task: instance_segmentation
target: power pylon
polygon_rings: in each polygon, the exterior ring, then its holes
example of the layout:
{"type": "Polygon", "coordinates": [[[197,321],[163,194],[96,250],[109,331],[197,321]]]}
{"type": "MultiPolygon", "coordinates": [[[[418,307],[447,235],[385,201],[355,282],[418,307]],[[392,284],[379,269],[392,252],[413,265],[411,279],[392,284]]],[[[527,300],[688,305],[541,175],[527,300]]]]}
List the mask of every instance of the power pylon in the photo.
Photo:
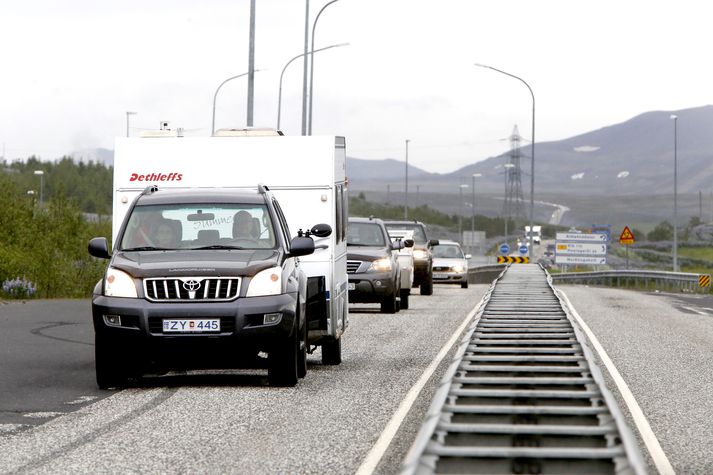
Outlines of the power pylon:
{"type": "Polygon", "coordinates": [[[510,138],[511,149],[504,167],[505,171],[505,197],[503,209],[503,216],[505,219],[520,220],[525,220],[524,203],[521,178],[522,174],[520,163],[520,142],[522,138],[519,134],[517,125],[515,125],[510,138]]]}

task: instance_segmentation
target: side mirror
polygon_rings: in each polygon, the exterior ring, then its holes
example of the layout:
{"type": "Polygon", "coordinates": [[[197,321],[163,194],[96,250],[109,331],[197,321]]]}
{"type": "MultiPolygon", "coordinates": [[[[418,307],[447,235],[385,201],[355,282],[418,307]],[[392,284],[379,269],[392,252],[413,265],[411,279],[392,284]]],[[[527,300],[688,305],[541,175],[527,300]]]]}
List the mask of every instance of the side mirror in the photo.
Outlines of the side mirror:
{"type": "Polygon", "coordinates": [[[393,250],[399,250],[404,248],[405,247],[404,243],[400,240],[396,240],[398,241],[394,241],[390,244],[390,248],[393,250]]]}
{"type": "Polygon", "coordinates": [[[413,239],[405,239],[403,242],[405,247],[409,248],[413,247],[415,243],[413,239]]]}
{"type": "Polygon", "coordinates": [[[89,241],[88,246],[88,250],[89,254],[95,257],[104,259],[108,259],[111,257],[108,248],[108,243],[106,237],[95,237],[89,241]]]}
{"type": "Polygon", "coordinates": [[[471,260],[472,256],[471,254],[467,254],[466,253],[465,258],[469,260],[470,258],[471,260]]]}
{"type": "Polygon", "coordinates": [[[330,236],[332,232],[332,228],[328,224],[322,223],[316,225],[312,227],[310,231],[312,235],[322,238],[330,236]]]}
{"type": "Polygon", "coordinates": [[[300,256],[308,255],[313,253],[315,249],[314,241],[310,238],[306,237],[296,237],[291,240],[290,246],[290,255],[295,257],[300,256]]]}
{"type": "Polygon", "coordinates": [[[428,246],[430,247],[439,245],[439,240],[433,239],[432,239],[428,242],[428,246]]]}

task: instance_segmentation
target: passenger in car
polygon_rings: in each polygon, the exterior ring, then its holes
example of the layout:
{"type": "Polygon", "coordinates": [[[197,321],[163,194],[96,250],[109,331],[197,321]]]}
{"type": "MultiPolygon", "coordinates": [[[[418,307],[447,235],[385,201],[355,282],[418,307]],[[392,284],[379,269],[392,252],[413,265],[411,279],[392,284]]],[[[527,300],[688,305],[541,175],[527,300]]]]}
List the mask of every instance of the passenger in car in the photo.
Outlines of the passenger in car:
{"type": "Polygon", "coordinates": [[[248,211],[242,210],[234,214],[233,225],[233,239],[249,239],[254,240],[253,231],[253,222],[252,215],[248,211]]]}
{"type": "Polygon", "coordinates": [[[163,248],[171,249],[176,247],[178,239],[174,230],[172,226],[167,222],[165,221],[158,224],[154,232],[154,240],[156,247],[163,248]]]}

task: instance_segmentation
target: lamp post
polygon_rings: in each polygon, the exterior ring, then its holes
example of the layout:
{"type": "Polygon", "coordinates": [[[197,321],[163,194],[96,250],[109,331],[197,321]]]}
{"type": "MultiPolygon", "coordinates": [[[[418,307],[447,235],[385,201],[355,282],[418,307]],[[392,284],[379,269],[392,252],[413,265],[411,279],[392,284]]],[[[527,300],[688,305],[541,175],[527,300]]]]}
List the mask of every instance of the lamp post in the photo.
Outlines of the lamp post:
{"type": "Polygon", "coordinates": [[[126,137],[129,137],[130,135],[129,119],[131,115],[136,115],[137,113],[138,112],[126,111],[126,137]]]}
{"type": "MultiPolygon", "coordinates": [[[[216,104],[217,94],[224,84],[230,81],[247,75],[253,72],[258,72],[261,70],[250,71],[245,73],[230,77],[223,81],[217,88],[214,94],[213,105],[212,116],[212,120],[211,135],[214,135],[215,131],[215,116],[216,104]]],[[[247,124],[250,125],[252,124],[247,124]]]]}
{"type": "MultiPolygon", "coordinates": [[[[296,56],[289,60],[283,68],[280,77],[279,85],[278,102],[277,127],[278,131],[280,129],[281,117],[281,109],[282,87],[283,76],[288,66],[294,61],[304,56],[309,53],[303,53],[296,56]]],[[[349,43],[340,43],[315,50],[311,53],[315,53],[332,48],[340,47],[349,45],[349,43]]]]}
{"type": "Polygon", "coordinates": [[[43,205],[43,183],[44,171],[42,170],[35,170],[33,175],[37,175],[40,176],[40,206],[42,209],[43,205]]]}
{"type": "MultiPolygon", "coordinates": [[[[309,61],[310,61],[309,86],[309,101],[308,114],[307,135],[312,135],[312,115],[313,93],[313,82],[314,60],[313,54],[310,54],[309,61]]],[[[312,29],[311,44],[312,53],[316,52],[314,48],[315,31],[317,23],[323,11],[338,0],[332,0],[321,8],[314,20],[312,29]]]]}
{"type": "Polygon", "coordinates": [[[476,206],[475,181],[475,179],[482,176],[482,173],[473,173],[472,176],[472,208],[471,231],[471,253],[475,254],[474,253],[475,245],[475,228],[476,206]]]}
{"type": "Polygon", "coordinates": [[[405,191],[404,214],[404,220],[408,220],[408,146],[411,139],[406,139],[405,142],[405,191]]]}
{"type": "Polygon", "coordinates": [[[459,187],[459,209],[458,213],[459,231],[459,239],[458,237],[459,242],[462,242],[462,217],[463,195],[463,189],[468,187],[468,185],[466,184],[460,184],[459,187]]]}
{"type": "Polygon", "coordinates": [[[674,122],[674,199],[673,222],[673,271],[678,272],[677,251],[677,121],[678,117],[674,115],[669,116],[674,122]]]}
{"type": "Polygon", "coordinates": [[[528,89],[532,98],[532,126],[531,149],[531,169],[530,176],[531,180],[530,199],[530,214],[529,219],[530,231],[529,240],[528,257],[531,257],[533,246],[533,233],[532,233],[534,217],[534,201],[535,153],[535,97],[533,92],[528,83],[519,77],[491,66],[475,63],[475,66],[492,70],[521,81],[528,89]]]}

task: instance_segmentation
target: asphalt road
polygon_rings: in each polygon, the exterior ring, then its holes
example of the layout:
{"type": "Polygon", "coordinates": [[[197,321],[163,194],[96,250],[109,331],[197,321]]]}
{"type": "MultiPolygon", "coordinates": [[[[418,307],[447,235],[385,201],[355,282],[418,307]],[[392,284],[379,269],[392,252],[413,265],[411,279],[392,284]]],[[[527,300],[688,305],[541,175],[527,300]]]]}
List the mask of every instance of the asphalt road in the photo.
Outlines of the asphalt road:
{"type": "MultiPolygon", "coordinates": [[[[89,301],[35,301],[0,305],[0,467],[0,472],[67,473],[137,472],[141,473],[186,472],[215,473],[354,473],[360,466],[408,391],[487,290],[487,285],[473,285],[468,289],[452,286],[435,286],[434,296],[412,295],[410,309],[391,315],[378,313],[378,306],[351,306],[350,324],[343,345],[343,363],[338,367],[321,366],[319,351],[309,357],[308,376],[294,388],[269,388],[264,372],[218,372],[148,378],[141,387],[120,391],[98,391],[94,382],[92,332],[89,301]]],[[[449,358],[445,359],[417,400],[377,468],[375,473],[396,473],[417,432],[449,358]]]]}
{"type": "MultiPolygon", "coordinates": [[[[580,315],[600,341],[633,393],[668,459],[678,474],[713,474],[713,332],[713,298],[693,295],[637,292],[628,290],[563,285],[558,287],[564,291],[580,315]]],[[[657,473],[651,464],[651,473],[657,473]]],[[[614,395],[619,393],[610,387],[614,395]]],[[[629,422],[635,433],[634,424],[629,422]]]]}

